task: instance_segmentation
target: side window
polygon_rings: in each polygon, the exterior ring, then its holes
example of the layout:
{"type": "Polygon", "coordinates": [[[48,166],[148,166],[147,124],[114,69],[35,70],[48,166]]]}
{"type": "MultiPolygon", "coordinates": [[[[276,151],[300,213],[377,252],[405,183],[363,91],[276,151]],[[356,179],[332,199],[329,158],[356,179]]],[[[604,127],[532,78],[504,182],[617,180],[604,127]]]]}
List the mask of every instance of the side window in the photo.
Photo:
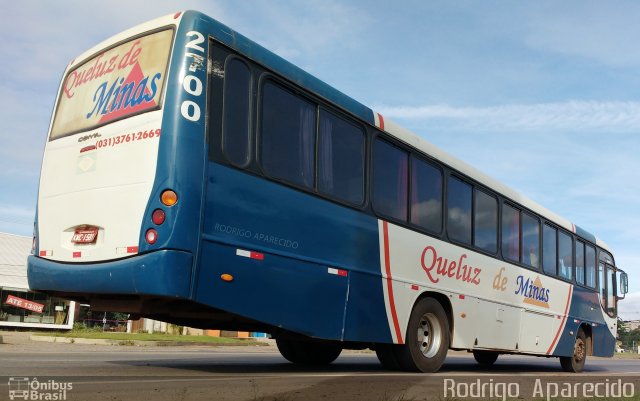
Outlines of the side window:
{"type": "Polygon", "coordinates": [[[364,133],[360,128],[337,116],[321,109],[318,142],[318,190],[322,193],[353,204],[362,204],[364,197],[364,133]]]}
{"type": "Polygon", "coordinates": [[[467,244],[471,244],[471,232],[472,190],[472,186],[453,176],[449,176],[448,180],[447,201],[447,231],[450,239],[459,242],[467,244]]]}
{"type": "Polygon", "coordinates": [[[245,166],[249,160],[250,124],[251,74],[249,68],[246,63],[237,58],[229,58],[226,64],[224,78],[223,112],[222,127],[222,146],[225,157],[233,164],[237,166],[245,166]]]}
{"type": "Polygon", "coordinates": [[[576,281],[578,284],[585,285],[585,244],[580,241],[575,241],[575,254],[576,276],[576,281]]]}
{"type": "Polygon", "coordinates": [[[408,179],[408,153],[400,149],[381,139],[376,139],[373,148],[373,186],[372,201],[374,209],[381,214],[403,221],[407,221],[408,179]]]}
{"type": "Polygon", "coordinates": [[[316,105],[288,91],[271,81],[267,81],[263,87],[262,102],[260,148],[260,160],[265,171],[270,176],[298,185],[310,188],[314,186],[315,146],[316,114],[316,105]]]}
{"type": "Polygon", "coordinates": [[[442,210],[443,186],[442,173],[440,169],[428,163],[416,158],[412,158],[411,191],[411,211],[410,222],[431,232],[440,233],[442,228],[442,210]]]}
{"type": "Polygon", "coordinates": [[[509,260],[518,262],[520,253],[520,214],[519,210],[507,204],[503,204],[502,213],[502,253],[505,258],[509,260]]]}
{"type": "Polygon", "coordinates": [[[573,270],[574,266],[573,255],[573,240],[572,236],[562,231],[559,231],[558,236],[558,272],[559,276],[569,280],[573,280],[573,270]]]}
{"type": "Polygon", "coordinates": [[[474,245],[478,248],[482,249],[491,253],[497,253],[498,211],[498,203],[496,198],[476,189],[474,203],[474,245]]]}
{"type": "Polygon", "coordinates": [[[585,257],[586,261],[585,265],[586,269],[585,274],[586,272],[586,285],[592,288],[596,288],[596,253],[595,248],[589,245],[586,245],[585,252],[585,257]]]}
{"type": "Polygon", "coordinates": [[[545,224],[543,230],[543,268],[545,272],[551,275],[557,275],[557,270],[556,268],[557,264],[557,248],[556,250],[557,242],[557,230],[554,228],[545,224]]]}
{"type": "Polygon", "coordinates": [[[539,268],[540,248],[540,241],[539,237],[540,229],[540,225],[539,220],[535,217],[523,212],[522,215],[522,234],[521,261],[526,265],[535,269],[539,268]]]}

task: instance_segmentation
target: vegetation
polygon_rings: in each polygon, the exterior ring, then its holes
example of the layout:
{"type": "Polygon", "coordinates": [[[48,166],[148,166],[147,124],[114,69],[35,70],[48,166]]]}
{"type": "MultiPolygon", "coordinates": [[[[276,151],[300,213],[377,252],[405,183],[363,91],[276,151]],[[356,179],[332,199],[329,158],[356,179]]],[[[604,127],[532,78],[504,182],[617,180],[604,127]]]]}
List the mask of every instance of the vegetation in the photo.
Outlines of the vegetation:
{"type": "Polygon", "coordinates": [[[640,346],[640,328],[633,330],[628,329],[623,321],[619,319],[618,322],[618,340],[621,341],[621,348],[633,352],[637,352],[637,347],[640,346]]]}
{"type": "Polygon", "coordinates": [[[103,332],[91,327],[90,329],[79,327],[78,331],[74,326],[74,330],[66,333],[39,333],[35,335],[75,338],[104,339],[108,340],[123,341],[133,345],[132,341],[152,341],[182,343],[205,344],[236,345],[265,345],[265,343],[250,339],[243,339],[220,337],[185,335],[176,335],[157,333],[150,334],[148,333],[131,333],[103,332]]]}

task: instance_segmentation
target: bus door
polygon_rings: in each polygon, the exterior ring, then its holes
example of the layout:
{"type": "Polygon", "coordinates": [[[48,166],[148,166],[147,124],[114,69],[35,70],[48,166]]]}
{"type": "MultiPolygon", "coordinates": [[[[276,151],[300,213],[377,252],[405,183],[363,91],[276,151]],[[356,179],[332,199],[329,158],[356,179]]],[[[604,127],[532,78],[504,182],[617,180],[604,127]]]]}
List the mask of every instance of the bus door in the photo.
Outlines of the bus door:
{"type": "Polygon", "coordinates": [[[616,272],[616,268],[612,265],[608,263],[600,261],[598,266],[599,284],[599,292],[601,305],[604,311],[611,317],[615,317],[617,310],[617,290],[616,286],[617,282],[616,272]]]}

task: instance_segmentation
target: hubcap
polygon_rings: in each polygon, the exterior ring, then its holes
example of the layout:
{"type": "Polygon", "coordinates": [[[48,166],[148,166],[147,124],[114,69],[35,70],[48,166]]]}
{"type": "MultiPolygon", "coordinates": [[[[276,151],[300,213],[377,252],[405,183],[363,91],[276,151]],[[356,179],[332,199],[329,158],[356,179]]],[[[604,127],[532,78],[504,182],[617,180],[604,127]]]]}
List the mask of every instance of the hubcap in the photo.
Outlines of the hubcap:
{"type": "Polygon", "coordinates": [[[440,349],[442,338],[442,328],[436,316],[430,312],[421,317],[417,330],[417,343],[422,354],[427,358],[431,358],[435,356],[440,349]]]}
{"type": "Polygon", "coordinates": [[[583,339],[578,338],[575,345],[574,352],[574,359],[577,363],[583,360],[585,356],[586,351],[585,349],[585,345],[584,341],[581,340],[583,339]]]}

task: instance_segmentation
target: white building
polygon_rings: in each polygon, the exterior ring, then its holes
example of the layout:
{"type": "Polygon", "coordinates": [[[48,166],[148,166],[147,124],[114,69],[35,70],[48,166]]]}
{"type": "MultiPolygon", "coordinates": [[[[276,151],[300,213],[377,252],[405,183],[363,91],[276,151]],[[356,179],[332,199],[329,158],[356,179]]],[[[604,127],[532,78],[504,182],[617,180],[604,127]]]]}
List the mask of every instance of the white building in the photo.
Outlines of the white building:
{"type": "Polygon", "coordinates": [[[27,258],[30,254],[32,245],[32,238],[4,233],[0,233],[0,327],[48,328],[69,329],[73,327],[74,317],[76,308],[75,303],[46,295],[29,291],[27,276],[27,258]]]}

